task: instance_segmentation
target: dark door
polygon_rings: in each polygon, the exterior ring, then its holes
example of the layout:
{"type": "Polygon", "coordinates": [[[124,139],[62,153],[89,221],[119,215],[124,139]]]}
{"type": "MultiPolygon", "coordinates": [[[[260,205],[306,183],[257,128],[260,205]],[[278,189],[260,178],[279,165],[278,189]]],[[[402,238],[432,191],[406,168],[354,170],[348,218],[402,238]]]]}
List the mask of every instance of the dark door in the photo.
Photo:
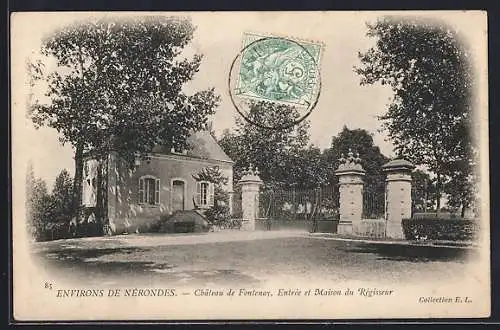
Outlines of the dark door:
{"type": "Polygon", "coordinates": [[[182,210],[184,210],[184,183],[185,182],[176,180],[177,181],[173,181],[172,194],[172,207],[173,211],[182,210]]]}

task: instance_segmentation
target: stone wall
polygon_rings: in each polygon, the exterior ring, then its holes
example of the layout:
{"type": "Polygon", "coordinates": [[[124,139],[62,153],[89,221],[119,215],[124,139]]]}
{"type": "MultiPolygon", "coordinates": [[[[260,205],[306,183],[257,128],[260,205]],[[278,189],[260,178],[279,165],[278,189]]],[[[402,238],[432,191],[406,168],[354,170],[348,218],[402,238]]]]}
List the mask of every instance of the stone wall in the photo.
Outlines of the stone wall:
{"type": "Polygon", "coordinates": [[[363,237],[374,238],[382,238],[386,236],[386,219],[361,219],[361,220],[353,223],[353,234],[357,236],[363,237]]]}

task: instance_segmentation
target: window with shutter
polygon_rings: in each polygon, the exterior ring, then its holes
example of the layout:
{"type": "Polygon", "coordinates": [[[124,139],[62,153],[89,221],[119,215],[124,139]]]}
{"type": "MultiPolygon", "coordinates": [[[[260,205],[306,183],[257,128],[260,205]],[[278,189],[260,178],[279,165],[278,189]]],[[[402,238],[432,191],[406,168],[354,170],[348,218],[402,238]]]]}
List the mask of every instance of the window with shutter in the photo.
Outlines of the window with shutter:
{"type": "Polygon", "coordinates": [[[195,200],[196,206],[200,207],[201,205],[201,182],[196,182],[196,191],[195,200]]]}
{"type": "Polygon", "coordinates": [[[139,181],[139,203],[143,203],[145,202],[144,186],[144,178],[140,178],[139,181]]]}
{"type": "Polygon", "coordinates": [[[160,197],[160,180],[152,176],[144,176],[139,179],[139,203],[146,204],[155,205],[159,205],[160,197]]]}
{"type": "Polygon", "coordinates": [[[159,205],[160,201],[160,180],[158,179],[156,179],[155,188],[155,205],[159,205]]]}
{"type": "Polygon", "coordinates": [[[196,195],[196,200],[197,206],[204,208],[215,205],[214,204],[214,187],[213,183],[205,181],[201,181],[196,183],[197,190],[196,195]]]}
{"type": "Polygon", "coordinates": [[[203,206],[207,206],[208,204],[208,183],[206,182],[201,182],[201,205],[203,206]]]}
{"type": "Polygon", "coordinates": [[[214,184],[212,183],[208,183],[209,192],[208,193],[208,205],[210,206],[214,206],[214,184]]]}

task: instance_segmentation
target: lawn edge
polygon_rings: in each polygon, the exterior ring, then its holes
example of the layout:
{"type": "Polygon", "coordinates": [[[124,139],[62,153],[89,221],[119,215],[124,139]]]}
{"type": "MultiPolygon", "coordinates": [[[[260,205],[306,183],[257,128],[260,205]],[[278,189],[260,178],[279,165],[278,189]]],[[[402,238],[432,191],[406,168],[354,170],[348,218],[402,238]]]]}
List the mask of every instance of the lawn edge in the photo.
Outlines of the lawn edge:
{"type": "Polygon", "coordinates": [[[309,233],[308,237],[319,239],[335,240],[340,241],[356,242],[360,242],[374,244],[401,245],[411,246],[426,247],[436,247],[464,249],[475,249],[480,248],[478,244],[474,242],[462,242],[458,243],[453,241],[414,241],[399,239],[373,239],[353,236],[353,237],[340,236],[336,234],[328,233],[309,233]]]}

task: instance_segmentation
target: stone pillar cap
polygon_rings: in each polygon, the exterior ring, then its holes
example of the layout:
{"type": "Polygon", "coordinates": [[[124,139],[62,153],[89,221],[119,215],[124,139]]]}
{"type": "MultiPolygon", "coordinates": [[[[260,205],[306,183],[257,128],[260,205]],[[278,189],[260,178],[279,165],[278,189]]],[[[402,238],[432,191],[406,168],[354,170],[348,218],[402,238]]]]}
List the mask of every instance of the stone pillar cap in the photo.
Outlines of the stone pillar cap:
{"type": "Polygon", "coordinates": [[[336,175],[358,175],[362,176],[366,173],[361,164],[361,160],[358,153],[353,153],[350,147],[346,158],[343,153],[339,160],[339,164],[337,169],[335,172],[336,175]]]}
{"type": "Polygon", "coordinates": [[[240,185],[244,183],[256,183],[261,184],[263,183],[259,176],[260,172],[257,168],[253,168],[252,164],[250,164],[250,165],[247,169],[243,171],[243,175],[241,179],[238,181],[237,185],[240,185]]]}
{"type": "Polygon", "coordinates": [[[364,176],[366,172],[364,169],[360,168],[348,168],[344,169],[338,169],[334,172],[336,176],[347,175],[355,175],[364,176]]]}
{"type": "Polygon", "coordinates": [[[243,182],[262,182],[262,181],[259,176],[255,175],[245,175],[238,181],[238,185],[239,184],[243,182]]]}
{"type": "Polygon", "coordinates": [[[415,167],[415,165],[404,159],[400,158],[396,159],[394,159],[382,166],[383,171],[388,172],[411,172],[415,167]]]}

